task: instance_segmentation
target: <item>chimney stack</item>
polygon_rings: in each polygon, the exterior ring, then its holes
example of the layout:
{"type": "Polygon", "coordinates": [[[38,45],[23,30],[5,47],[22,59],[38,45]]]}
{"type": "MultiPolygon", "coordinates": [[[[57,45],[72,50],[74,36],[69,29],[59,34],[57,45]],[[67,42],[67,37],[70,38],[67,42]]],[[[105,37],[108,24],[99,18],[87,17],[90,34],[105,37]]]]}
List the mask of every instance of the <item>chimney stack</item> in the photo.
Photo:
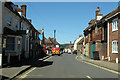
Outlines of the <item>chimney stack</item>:
{"type": "Polygon", "coordinates": [[[72,44],[70,40],[70,46],[72,44]]]}
{"type": "Polygon", "coordinates": [[[101,14],[100,13],[100,11],[99,7],[97,7],[96,14],[96,18],[97,20],[97,15],[101,14]]]}
{"type": "Polygon", "coordinates": [[[18,11],[18,5],[13,5],[15,6],[15,10],[18,11]]]}
{"type": "Polygon", "coordinates": [[[100,9],[101,8],[97,7],[96,14],[95,18],[96,16],[96,20],[100,20],[103,16],[104,15],[100,13],[100,9]]]}
{"type": "Polygon", "coordinates": [[[81,35],[79,35],[79,38],[83,36],[81,35]]]}
{"type": "Polygon", "coordinates": [[[21,5],[22,13],[24,16],[25,18],[26,16],[26,6],[27,8],[26,4],[23,4],[21,5]]]}

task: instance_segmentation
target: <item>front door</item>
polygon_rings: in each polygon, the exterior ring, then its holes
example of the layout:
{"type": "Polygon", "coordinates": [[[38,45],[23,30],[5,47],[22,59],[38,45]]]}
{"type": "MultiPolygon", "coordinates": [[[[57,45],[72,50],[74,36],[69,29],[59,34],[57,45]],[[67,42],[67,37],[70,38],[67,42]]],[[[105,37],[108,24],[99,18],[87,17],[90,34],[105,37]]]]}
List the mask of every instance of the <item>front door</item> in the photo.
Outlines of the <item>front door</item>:
{"type": "Polygon", "coordinates": [[[93,59],[93,51],[96,51],[96,47],[95,44],[91,44],[90,49],[90,50],[91,59],[93,59]]]}

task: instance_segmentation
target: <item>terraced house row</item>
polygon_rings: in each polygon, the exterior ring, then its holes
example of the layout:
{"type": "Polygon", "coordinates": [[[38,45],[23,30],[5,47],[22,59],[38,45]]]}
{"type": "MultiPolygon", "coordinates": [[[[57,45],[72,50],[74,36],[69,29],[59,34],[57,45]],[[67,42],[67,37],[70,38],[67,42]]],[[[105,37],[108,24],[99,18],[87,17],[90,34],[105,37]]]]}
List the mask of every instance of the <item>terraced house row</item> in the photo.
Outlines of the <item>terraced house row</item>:
{"type": "Polygon", "coordinates": [[[99,6],[96,11],[95,19],[92,19],[88,24],[90,25],[84,30],[85,40],[84,38],[85,46],[85,55],[92,59],[93,59],[93,55],[94,51],[97,51],[99,55],[99,58],[102,60],[107,60],[112,62],[116,62],[116,63],[120,62],[120,60],[118,59],[120,56],[120,55],[117,54],[120,54],[120,6],[118,6],[117,9],[116,9],[108,14],[104,16],[100,12],[99,6]]]}
{"type": "Polygon", "coordinates": [[[27,59],[33,57],[38,54],[40,53],[41,48],[39,36],[40,34],[31,23],[31,19],[27,19],[26,14],[27,6],[25,4],[21,5],[21,8],[18,7],[18,5],[16,5],[11,2],[3,2],[1,3],[2,7],[2,26],[1,33],[2,39],[1,37],[2,41],[1,40],[2,47],[1,49],[2,53],[2,59],[3,65],[5,64],[9,64],[14,62],[15,61],[20,61],[24,59],[27,59]]]}

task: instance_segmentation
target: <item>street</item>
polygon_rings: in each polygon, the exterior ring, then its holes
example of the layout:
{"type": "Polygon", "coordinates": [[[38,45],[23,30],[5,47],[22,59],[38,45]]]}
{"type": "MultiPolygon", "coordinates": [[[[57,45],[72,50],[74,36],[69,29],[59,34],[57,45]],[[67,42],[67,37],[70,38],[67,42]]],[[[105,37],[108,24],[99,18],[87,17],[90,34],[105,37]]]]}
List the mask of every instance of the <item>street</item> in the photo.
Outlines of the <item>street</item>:
{"type": "Polygon", "coordinates": [[[118,74],[113,73],[109,71],[96,67],[88,64],[76,59],[76,56],[78,55],[70,54],[64,54],[66,53],[62,54],[61,56],[54,55],[56,56],[52,56],[46,60],[41,63],[38,63],[38,65],[27,71],[23,74],[17,77],[20,78],[23,80],[27,80],[26,79],[30,80],[30,79],[32,80],[34,77],[34,79],[43,78],[78,78],[82,79],[83,78],[87,80],[95,80],[93,79],[97,80],[96,79],[98,80],[98,78],[105,78],[100,80],[118,80],[114,78],[118,78],[118,74]],[[110,79],[107,79],[108,78],[110,79]]]}

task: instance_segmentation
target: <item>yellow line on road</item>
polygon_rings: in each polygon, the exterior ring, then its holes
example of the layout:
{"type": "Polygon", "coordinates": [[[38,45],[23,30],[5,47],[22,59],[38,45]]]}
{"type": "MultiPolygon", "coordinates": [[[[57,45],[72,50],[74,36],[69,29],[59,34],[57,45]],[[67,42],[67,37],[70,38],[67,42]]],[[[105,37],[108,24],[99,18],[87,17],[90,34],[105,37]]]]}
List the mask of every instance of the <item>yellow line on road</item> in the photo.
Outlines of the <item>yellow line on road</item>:
{"type": "Polygon", "coordinates": [[[47,59],[42,61],[46,61],[52,58],[52,56],[47,59]]]}
{"type": "Polygon", "coordinates": [[[30,70],[20,77],[20,79],[22,79],[26,77],[27,75],[28,74],[37,68],[35,67],[31,69],[30,70]]]}
{"type": "Polygon", "coordinates": [[[88,79],[93,80],[90,76],[86,76],[88,79]]]}
{"type": "MultiPolygon", "coordinates": [[[[23,79],[24,78],[31,72],[37,68],[35,67],[34,67],[31,69],[23,75],[19,77],[19,80],[23,79]]],[[[52,58],[52,56],[47,59],[42,61],[46,61],[52,58]]]]}
{"type": "Polygon", "coordinates": [[[112,70],[111,70],[107,68],[103,67],[90,63],[86,61],[78,60],[80,59],[76,58],[77,60],[85,63],[99,68],[105,70],[106,70],[113,73],[118,74],[120,74],[119,72],[112,70]]]}

